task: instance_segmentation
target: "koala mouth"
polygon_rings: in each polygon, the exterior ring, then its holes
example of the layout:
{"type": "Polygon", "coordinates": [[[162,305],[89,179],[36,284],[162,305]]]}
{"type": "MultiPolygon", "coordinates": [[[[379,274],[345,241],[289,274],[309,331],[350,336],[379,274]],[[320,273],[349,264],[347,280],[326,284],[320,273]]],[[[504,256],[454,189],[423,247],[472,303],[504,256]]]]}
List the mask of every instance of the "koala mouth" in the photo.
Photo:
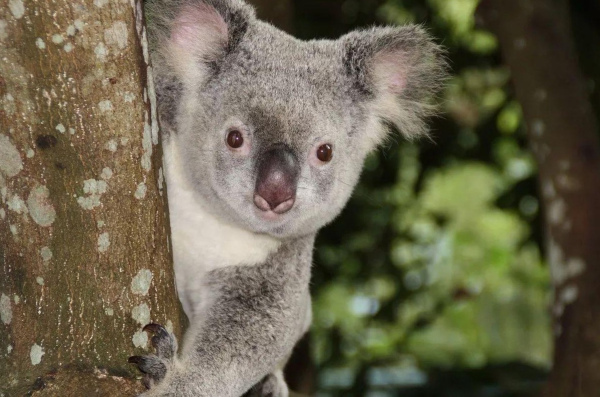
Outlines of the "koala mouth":
{"type": "Polygon", "coordinates": [[[296,201],[296,196],[297,184],[300,171],[299,163],[294,153],[285,144],[278,144],[265,151],[260,157],[257,166],[257,178],[255,186],[254,201],[255,206],[260,212],[262,217],[269,219],[277,219],[282,215],[290,211],[293,207],[296,201]]]}

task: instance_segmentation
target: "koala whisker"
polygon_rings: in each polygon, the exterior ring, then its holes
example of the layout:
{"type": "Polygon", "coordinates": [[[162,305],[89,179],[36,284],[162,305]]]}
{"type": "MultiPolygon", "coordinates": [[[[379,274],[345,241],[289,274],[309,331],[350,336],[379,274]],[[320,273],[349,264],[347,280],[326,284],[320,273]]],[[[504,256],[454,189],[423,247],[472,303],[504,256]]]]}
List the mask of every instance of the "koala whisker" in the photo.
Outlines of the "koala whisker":
{"type": "Polygon", "coordinates": [[[300,189],[309,191],[313,192],[317,192],[317,189],[309,187],[303,186],[297,186],[297,189],[300,189]]]}
{"type": "Polygon", "coordinates": [[[345,185],[350,187],[354,187],[354,184],[349,183],[342,180],[338,178],[335,178],[335,180],[345,185]]]}

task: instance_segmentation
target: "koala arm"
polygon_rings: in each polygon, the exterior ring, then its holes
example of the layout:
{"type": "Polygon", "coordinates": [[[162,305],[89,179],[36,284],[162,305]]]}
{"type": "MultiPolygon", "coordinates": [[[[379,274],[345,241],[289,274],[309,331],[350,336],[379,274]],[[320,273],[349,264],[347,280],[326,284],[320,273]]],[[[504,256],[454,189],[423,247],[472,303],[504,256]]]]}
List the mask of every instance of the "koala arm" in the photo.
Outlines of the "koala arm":
{"type": "MultiPolygon", "coordinates": [[[[232,267],[215,270],[207,274],[205,286],[213,297],[202,313],[195,318],[187,333],[180,357],[172,360],[163,360],[164,378],[143,397],[160,396],[205,396],[240,397],[287,358],[294,345],[305,330],[307,307],[310,303],[308,295],[313,237],[306,237],[285,244],[262,265],[232,267]]],[[[161,367],[157,363],[149,364],[150,357],[144,357],[146,368],[139,367],[147,373],[151,367],[161,367]]]]}

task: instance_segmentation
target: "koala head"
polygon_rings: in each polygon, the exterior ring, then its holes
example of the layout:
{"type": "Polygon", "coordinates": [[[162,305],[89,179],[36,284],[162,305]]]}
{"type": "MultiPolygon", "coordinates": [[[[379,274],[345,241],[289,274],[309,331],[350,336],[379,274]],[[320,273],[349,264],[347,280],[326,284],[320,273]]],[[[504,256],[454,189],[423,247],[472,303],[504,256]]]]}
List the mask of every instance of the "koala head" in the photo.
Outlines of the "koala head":
{"type": "Polygon", "coordinates": [[[343,208],[359,178],[365,156],[385,139],[391,124],[409,139],[427,133],[424,118],[432,112],[431,100],[441,85],[445,69],[440,49],[423,29],[417,26],[372,29],[353,32],[335,41],[326,40],[300,41],[256,18],[252,8],[238,0],[178,0],[164,3],[154,2],[148,6],[151,45],[161,120],[178,150],[186,179],[212,211],[223,219],[255,232],[285,238],[312,233],[333,219],[343,208]]]}

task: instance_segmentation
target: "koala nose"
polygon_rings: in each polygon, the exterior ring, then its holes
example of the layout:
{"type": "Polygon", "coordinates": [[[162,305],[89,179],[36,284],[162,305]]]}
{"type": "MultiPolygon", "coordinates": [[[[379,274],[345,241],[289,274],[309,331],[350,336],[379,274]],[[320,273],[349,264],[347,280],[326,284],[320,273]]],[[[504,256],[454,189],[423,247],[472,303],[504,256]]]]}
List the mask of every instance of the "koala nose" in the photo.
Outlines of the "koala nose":
{"type": "Polygon", "coordinates": [[[299,164],[297,158],[291,150],[283,145],[279,145],[263,153],[259,160],[257,178],[255,189],[254,202],[257,207],[263,211],[272,211],[278,214],[282,214],[288,211],[294,206],[297,183],[299,173],[299,164]]]}

